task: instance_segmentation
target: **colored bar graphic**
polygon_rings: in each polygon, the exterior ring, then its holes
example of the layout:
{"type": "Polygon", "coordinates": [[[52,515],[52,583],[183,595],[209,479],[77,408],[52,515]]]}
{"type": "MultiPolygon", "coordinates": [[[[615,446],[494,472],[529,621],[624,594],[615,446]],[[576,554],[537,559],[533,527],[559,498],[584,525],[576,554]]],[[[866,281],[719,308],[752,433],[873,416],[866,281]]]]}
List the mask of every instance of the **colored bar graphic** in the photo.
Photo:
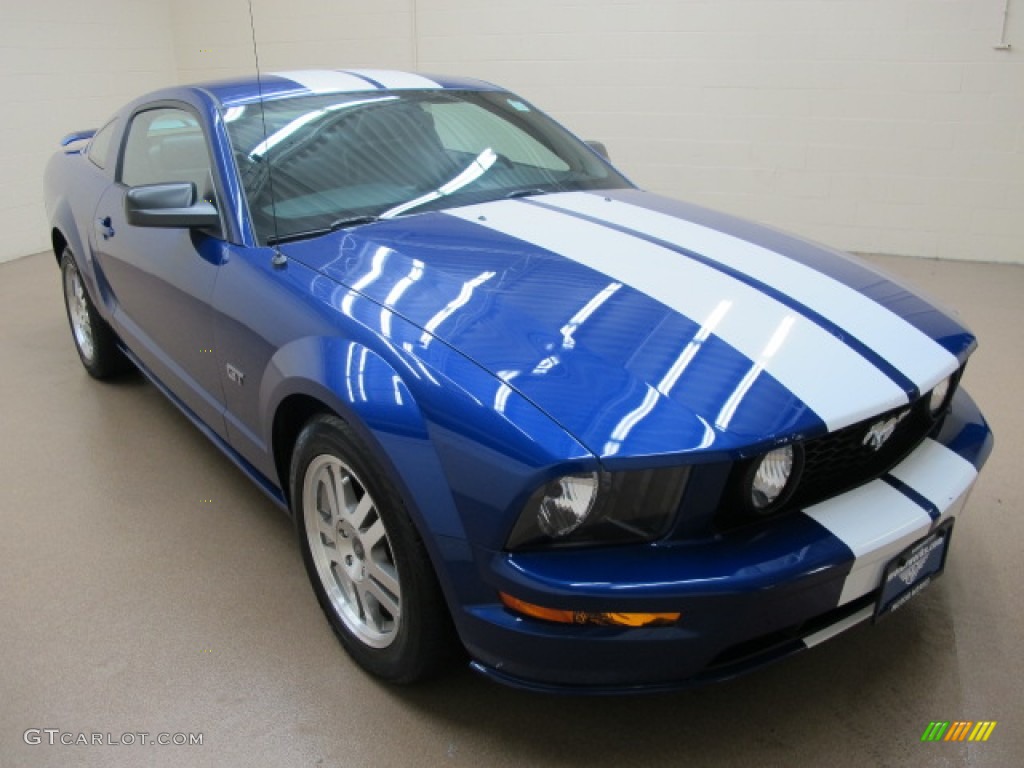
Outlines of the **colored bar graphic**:
{"type": "Polygon", "coordinates": [[[921,742],[931,742],[944,741],[955,742],[968,741],[983,742],[988,740],[997,725],[997,721],[980,721],[976,722],[970,721],[931,721],[921,736],[921,742]]]}
{"type": "Polygon", "coordinates": [[[987,741],[997,723],[996,721],[982,721],[977,723],[969,738],[970,741],[987,741]]]}
{"type": "Polygon", "coordinates": [[[950,723],[947,721],[932,721],[925,730],[920,741],[937,741],[941,740],[946,731],[949,727],[950,723]]]}
{"type": "Polygon", "coordinates": [[[954,721],[944,740],[945,741],[962,741],[967,734],[968,730],[973,723],[969,721],[954,721]]]}

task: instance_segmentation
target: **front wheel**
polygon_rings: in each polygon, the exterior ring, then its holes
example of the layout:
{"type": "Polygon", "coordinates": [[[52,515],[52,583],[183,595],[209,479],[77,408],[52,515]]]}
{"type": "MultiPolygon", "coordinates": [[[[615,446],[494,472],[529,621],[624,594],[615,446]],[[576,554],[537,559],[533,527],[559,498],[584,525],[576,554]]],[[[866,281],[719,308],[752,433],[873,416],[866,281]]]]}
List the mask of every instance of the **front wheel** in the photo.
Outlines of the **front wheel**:
{"type": "Polygon", "coordinates": [[[299,436],[293,455],[290,484],[303,558],[315,592],[330,625],[351,657],[369,673],[391,682],[410,683],[430,675],[439,669],[454,645],[448,614],[426,550],[395,490],[360,439],[345,422],[329,414],[313,418],[299,436]]]}
{"type": "Polygon", "coordinates": [[[98,313],[86,290],[80,273],[70,250],[65,248],[60,261],[65,306],[75,346],[81,361],[87,372],[96,379],[106,379],[124,372],[131,366],[119,348],[116,334],[98,313]]]}

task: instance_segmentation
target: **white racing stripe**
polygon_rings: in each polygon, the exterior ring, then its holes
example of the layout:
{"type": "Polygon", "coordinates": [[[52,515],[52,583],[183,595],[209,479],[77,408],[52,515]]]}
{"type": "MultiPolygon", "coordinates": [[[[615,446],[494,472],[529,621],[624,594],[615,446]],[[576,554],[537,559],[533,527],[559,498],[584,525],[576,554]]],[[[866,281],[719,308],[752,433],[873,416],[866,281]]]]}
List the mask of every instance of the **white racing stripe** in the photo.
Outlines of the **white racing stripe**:
{"type": "Polygon", "coordinates": [[[863,608],[851,615],[817,632],[815,632],[803,638],[803,642],[807,648],[813,647],[847,630],[859,623],[871,618],[874,612],[874,606],[870,605],[863,608]]]}
{"type": "Polygon", "coordinates": [[[924,443],[909,457],[888,473],[918,491],[941,511],[948,508],[976,479],[977,471],[973,464],[934,440],[926,439],[924,443]]]}
{"type": "Polygon", "coordinates": [[[378,83],[389,89],[436,89],[442,87],[439,83],[417,74],[402,71],[367,69],[347,70],[352,74],[366,77],[378,83]]]}
{"type": "MultiPolygon", "coordinates": [[[[855,555],[856,559],[843,587],[838,605],[845,604],[879,587],[882,573],[891,559],[930,531],[935,523],[926,510],[895,488],[879,479],[839,496],[808,508],[804,512],[843,542],[855,555]]],[[[966,472],[959,464],[965,460],[940,444],[929,439],[890,472],[937,506],[943,520],[957,515],[962,509],[976,476],[976,472],[966,472]],[[956,466],[955,472],[941,470],[956,466]],[[926,469],[932,463],[936,470],[926,469]]]]}
{"type": "Polygon", "coordinates": [[[644,233],[744,273],[790,297],[844,329],[904,374],[924,393],[957,368],[958,362],[952,354],[901,317],[864,295],[827,275],[776,252],[718,230],[635,205],[584,192],[573,192],[544,197],[544,203],[644,233]]]}
{"type": "Polygon", "coordinates": [[[328,70],[299,70],[297,71],[274,72],[270,74],[294,81],[316,94],[355,92],[380,90],[367,81],[354,75],[344,72],[328,70]]]}
{"type": "Polygon", "coordinates": [[[827,529],[851,549],[856,557],[851,571],[846,578],[838,605],[843,605],[877,588],[884,568],[891,558],[928,532],[933,520],[924,509],[899,491],[880,480],[875,481],[805,510],[806,514],[827,529]]]}
{"type": "MultiPolygon", "coordinates": [[[[665,248],[624,233],[554,211],[514,201],[500,201],[448,210],[448,214],[501,232],[550,251],[598,271],[645,294],[697,322],[712,315],[723,301],[732,302],[729,309],[719,320],[714,333],[751,360],[753,378],[763,369],[811,408],[832,431],[908,402],[905,392],[867,360],[813,322],[740,280],[665,248]]],[[[737,393],[735,408],[745,393],[737,393]]]]}

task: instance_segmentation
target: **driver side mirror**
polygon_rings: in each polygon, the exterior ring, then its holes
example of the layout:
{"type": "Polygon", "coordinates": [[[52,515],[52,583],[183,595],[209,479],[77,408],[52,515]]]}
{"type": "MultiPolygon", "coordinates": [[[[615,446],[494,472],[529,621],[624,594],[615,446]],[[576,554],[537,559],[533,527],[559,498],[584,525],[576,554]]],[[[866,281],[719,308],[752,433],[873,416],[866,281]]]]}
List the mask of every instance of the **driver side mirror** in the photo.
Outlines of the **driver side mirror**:
{"type": "Polygon", "coordinates": [[[602,141],[589,140],[585,142],[590,148],[604,159],[610,161],[610,156],[606,146],[602,141]]]}
{"type": "Polygon", "coordinates": [[[125,197],[125,213],[127,222],[132,225],[142,227],[193,228],[220,228],[220,216],[215,206],[204,200],[197,200],[196,185],[192,182],[172,182],[146,185],[129,188],[125,197]]]}

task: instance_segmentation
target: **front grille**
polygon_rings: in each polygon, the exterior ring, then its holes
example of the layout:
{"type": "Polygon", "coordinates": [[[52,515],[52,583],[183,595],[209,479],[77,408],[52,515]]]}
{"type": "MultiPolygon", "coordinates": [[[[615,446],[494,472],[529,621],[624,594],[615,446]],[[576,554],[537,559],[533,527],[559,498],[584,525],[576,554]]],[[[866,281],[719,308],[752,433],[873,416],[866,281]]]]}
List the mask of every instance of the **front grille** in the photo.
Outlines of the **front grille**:
{"type": "MultiPolygon", "coordinates": [[[[799,483],[793,494],[783,505],[766,516],[753,515],[742,495],[745,477],[751,465],[750,461],[738,462],[734,467],[714,519],[714,529],[724,531],[775,518],[789,511],[805,508],[870,481],[882,475],[909,455],[938,425],[943,415],[933,418],[929,410],[928,398],[926,394],[912,403],[838,430],[803,442],[803,468],[799,483]],[[879,447],[870,443],[869,432],[894,418],[899,420],[879,447]]],[[[951,390],[955,389],[959,379],[959,373],[955,375],[951,390]]]]}
{"type": "Polygon", "coordinates": [[[878,477],[903,459],[919,445],[936,424],[929,414],[928,401],[924,396],[912,406],[906,406],[808,441],[804,443],[804,471],[798,488],[787,504],[788,507],[806,507],[878,477]],[[871,427],[905,414],[895,427],[889,439],[877,450],[867,441],[866,436],[871,427]]]}

